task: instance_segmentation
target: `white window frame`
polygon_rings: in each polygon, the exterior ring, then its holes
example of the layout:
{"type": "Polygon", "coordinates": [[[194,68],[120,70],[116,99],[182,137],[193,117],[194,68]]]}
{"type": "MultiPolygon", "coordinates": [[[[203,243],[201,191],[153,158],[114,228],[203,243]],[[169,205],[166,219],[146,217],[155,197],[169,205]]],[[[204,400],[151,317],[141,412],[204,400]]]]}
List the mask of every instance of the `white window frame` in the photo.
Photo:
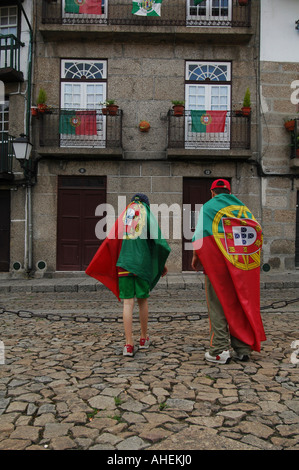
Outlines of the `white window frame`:
{"type": "Polygon", "coordinates": [[[215,4],[214,2],[222,2],[226,0],[205,0],[203,3],[196,6],[194,4],[194,0],[187,0],[186,5],[187,10],[186,14],[187,22],[188,24],[188,20],[192,21],[196,20],[209,21],[215,21],[215,25],[208,25],[211,26],[218,26],[216,21],[225,21],[230,22],[232,19],[232,0],[227,0],[228,6],[227,5],[228,11],[228,15],[213,15],[213,8],[215,4]],[[205,7],[205,14],[201,13],[205,7]]]}
{"type": "MultiPolygon", "coordinates": [[[[71,138],[65,134],[60,134],[60,147],[91,147],[104,148],[106,144],[106,116],[102,114],[102,110],[103,104],[106,100],[107,96],[107,60],[83,60],[63,59],[61,62],[61,109],[70,110],[96,110],[96,118],[97,136],[76,135],[71,138]],[[73,63],[74,66],[83,64],[86,69],[87,75],[86,79],[81,80],[79,68],[77,75],[74,71],[74,77],[69,79],[65,76],[67,72],[66,67],[66,63],[73,63]],[[93,95],[87,91],[90,86],[96,86],[98,85],[102,87],[101,99],[97,103],[93,100],[89,102],[88,97],[93,95]],[[93,79],[89,70],[92,70],[93,64],[101,64],[103,68],[101,79],[93,79]],[[78,100],[72,99],[66,101],[66,95],[74,96],[77,91],[78,100]],[[72,88],[74,92],[66,93],[66,87],[72,88]]],[[[81,76],[84,74],[81,71],[81,76]]]]}
{"type": "Polygon", "coordinates": [[[186,73],[185,100],[187,112],[185,114],[185,148],[216,149],[230,149],[231,121],[230,113],[231,109],[231,62],[186,61],[186,73]],[[191,110],[205,110],[209,111],[218,110],[224,110],[228,111],[225,124],[225,129],[223,133],[210,133],[192,132],[191,110]],[[211,66],[211,72],[206,73],[207,77],[210,75],[214,78],[207,82],[204,77],[199,76],[194,80],[189,80],[189,69],[190,65],[207,68],[207,66],[211,66]],[[217,81],[217,76],[212,74],[213,67],[216,71],[219,66],[226,66],[226,80],[217,81]],[[219,89],[219,97],[222,90],[227,92],[222,94],[226,99],[218,103],[213,102],[213,90],[219,89]],[[190,98],[195,96],[195,101],[190,98]]]}

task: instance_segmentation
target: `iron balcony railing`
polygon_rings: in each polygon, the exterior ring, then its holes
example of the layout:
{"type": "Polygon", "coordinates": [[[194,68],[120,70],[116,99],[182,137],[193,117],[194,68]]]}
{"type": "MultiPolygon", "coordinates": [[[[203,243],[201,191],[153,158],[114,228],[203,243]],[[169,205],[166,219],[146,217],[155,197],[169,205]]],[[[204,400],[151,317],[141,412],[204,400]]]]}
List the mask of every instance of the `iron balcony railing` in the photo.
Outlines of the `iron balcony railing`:
{"type": "Polygon", "coordinates": [[[0,175],[12,173],[13,159],[14,154],[13,147],[12,143],[14,138],[6,132],[0,132],[0,175]]]}
{"type": "MultiPolygon", "coordinates": [[[[177,26],[238,27],[249,27],[251,23],[251,1],[249,0],[247,5],[240,5],[238,0],[204,0],[200,2],[196,0],[162,0],[161,9],[158,16],[134,14],[132,10],[133,0],[99,0],[99,5],[95,4],[94,14],[86,13],[87,9],[78,6],[77,0],[54,0],[56,1],[43,0],[42,21],[45,24],[63,24],[67,25],[84,24],[120,25],[177,26]]],[[[152,1],[139,1],[144,11],[152,12],[152,1]]]]}
{"type": "Polygon", "coordinates": [[[81,109],[62,109],[52,108],[42,113],[40,111],[35,119],[39,127],[39,144],[41,147],[92,148],[122,148],[122,111],[118,110],[116,115],[103,114],[102,109],[85,110],[81,109]]]}
{"type": "Polygon", "coordinates": [[[26,45],[17,38],[17,37],[12,34],[8,35],[4,35],[0,34],[0,68],[10,68],[16,70],[17,72],[21,72],[20,61],[20,48],[26,45]]]}
{"type": "Polygon", "coordinates": [[[213,149],[217,150],[234,149],[250,149],[250,116],[243,116],[241,113],[232,111],[197,111],[185,110],[182,116],[175,116],[171,109],[168,113],[168,148],[203,149],[213,149]]]}

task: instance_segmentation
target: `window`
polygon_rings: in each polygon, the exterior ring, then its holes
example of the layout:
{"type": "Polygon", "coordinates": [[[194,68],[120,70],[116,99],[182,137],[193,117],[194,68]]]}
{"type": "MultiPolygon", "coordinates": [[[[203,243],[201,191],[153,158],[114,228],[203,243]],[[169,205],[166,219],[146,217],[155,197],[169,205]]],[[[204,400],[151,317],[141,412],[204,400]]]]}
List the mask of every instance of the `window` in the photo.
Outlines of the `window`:
{"type": "Polygon", "coordinates": [[[18,11],[17,6],[8,6],[4,7],[0,7],[0,34],[5,35],[13,34],[13,35],[17,36],[17,23],[18,11]]]}
{"type": "Polygon", "coordinates": [[[186,88],[185,92],[186,98],[186,109],[185,136],[186,146],[190,148],[229,148],[230,142],[230,120],[231,86],[231,64],[228,62],[213,63],[209,62],[186,62],[186,88]]]}
{"type": "Polygon", "coordinates": [[[74,60],[63,60],[61,70],[61,109],[60,124],[61,146],[89,146],[104,147],[105,141],[106,117],[102,115],[101,109],[106,97],[107,73],[107,65],[106,61],[74,60]]]}
{"type": "Polygon", "coordinates": [[[8,133],[9,123],[9,101],[5,101],[4,104],[0,104],[0,132],[1,136],[0,138],[2,141],[2,136],[4,132],[7,133],[8,133]]]}
{"type": "Polygon", "coordinates": [[[221,26],[226,22],[230,21],[232,17],[232,0],[205,0],[201,1],[195,0],[187,0],[187,25],[189,19],[191,24],[193,20],[203,20],[203,22],[211,21],[214,26],[217,26],[217,22],[221,26]]]}

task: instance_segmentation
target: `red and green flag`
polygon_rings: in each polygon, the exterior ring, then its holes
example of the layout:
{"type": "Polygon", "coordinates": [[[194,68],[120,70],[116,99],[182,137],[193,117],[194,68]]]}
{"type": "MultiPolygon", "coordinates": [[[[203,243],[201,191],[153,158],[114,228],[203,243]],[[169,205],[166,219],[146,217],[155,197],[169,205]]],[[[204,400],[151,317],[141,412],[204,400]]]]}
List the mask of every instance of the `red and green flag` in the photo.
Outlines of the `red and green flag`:
{"type": "Polygon", "coordinates": [[[65,0],[65,13],[86,14],[102,14],[102,0],[65,0]]]}
{"type": "Polygon", "coordinates": [[[211,133],[223,133],[225,129],[225,123],[226,119],[227,111],[191,110],[192,132],[211,133]]]}
{"type": "Polygon", "coordinates": [[[146,204],[139,201],[134,201],[128,205],[126,209],[118,218],[108,236],[101,245],[86,270],[86,274],[98,280],[114,293],[119,300],[118,273],[118,266],[148,282],[151,290],[155,287],[161,276],[171,249],[162,235],[156,219],[146,204]]]}
{"type": "Polygon", "coordinates": [[[249,209],[237,198],[233,195],[227,194],[219,194],[203,205],[193,239],[193,246],[203,266],[205,274],[209,277],[218,298],[222,306],[232,335],[250,346],[253,350],[260,351],[260,342],[266,339],[260,313],[260,256],[263,242],[262,229],[249,209]]]}
{"type": "Polygon", "coordinates": [[[59,128],[60,134],[75,135],[97,135],[96,116],[96,111],[79,111],[61,110],[60,115],[60,119],[59,128]]]}

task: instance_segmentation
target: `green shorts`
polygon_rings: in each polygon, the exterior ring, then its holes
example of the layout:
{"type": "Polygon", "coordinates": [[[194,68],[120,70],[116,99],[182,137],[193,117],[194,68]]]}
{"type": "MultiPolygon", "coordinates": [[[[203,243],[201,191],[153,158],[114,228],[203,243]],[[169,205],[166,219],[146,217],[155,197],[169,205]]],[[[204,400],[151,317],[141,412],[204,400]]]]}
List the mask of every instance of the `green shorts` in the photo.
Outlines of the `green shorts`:
{"type": "Polygon", "coordinates": [[[119,293],[120,298],[124,299],[128,299],[136,297],[137,298],[148,298],[150,290],[149,287],[149,283],[137,276],[124,276],[119,278],[119,287],[120,295],[119,293]]]}

